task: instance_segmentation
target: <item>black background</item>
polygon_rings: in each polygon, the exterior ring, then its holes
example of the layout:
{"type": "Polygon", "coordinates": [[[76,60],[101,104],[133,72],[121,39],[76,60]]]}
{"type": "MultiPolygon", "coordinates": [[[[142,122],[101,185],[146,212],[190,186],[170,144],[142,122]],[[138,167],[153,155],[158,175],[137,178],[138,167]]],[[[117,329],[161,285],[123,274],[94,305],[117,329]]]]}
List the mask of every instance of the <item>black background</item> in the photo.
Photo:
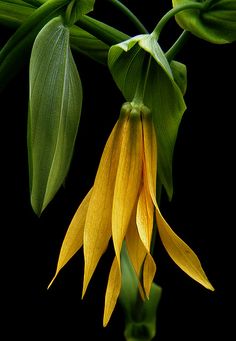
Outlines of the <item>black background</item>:
{"type": "MultiPolygon", "coordinates": [[[[102,328],[102,319],[105,288],[111,260],[108,251],[102,258],[82,302],[81,297],[83,266],[82,252],[78,253],[63,270],[49,291],[47,286],[53,276],[61,243],[69,223],[78,205],[92,184],[105,142],[119,114],[119,109],[124,100],[112,80],[107,68],[74,52],[74,57],[83,83],[84,97],[82,115],[72,163],[65,184],[39,218],[32,211],[29,198],[26,133],[28,90],[28,70],[27,65],[11,82],[0,95],[1,111],[1,278],[1,329],[6,329],[5,340],[21,337],[30,340],[62,337],[66,340],[123,340],[124,317],[118,303],[107,328],[102,328]]],[[[216,290],[211,293],[186,276],[169,258],[158,239],[156,244],[155,255],[157,266],[156,282],[162,286],[163,292],[158,315],[156,340],[163,341],[175,339],[182,340],[215,339],[216,337],[227,340],[233,332],[234,299],[233,282],[235,265],[234,246],[235,213],[234,202],[235,180],[234,176],[235,138],[234,118],[235,114],[235,68],[236,48],[235,43],[227,45],[214,45],[192,36],[176,58],[187,65],[188,75],[188,88],[185,97],[187,108],[181,123],[175,150],[173,166],[174,178],[174,198],[170,203],[163,192],[161,204],[162,212],[175,231],[196,251],[209,278],[216,290]]],[[[171,5],[170,1],[162,1],[166,5],[158,4],[151,0],[126,1],[150,31],[157,21],[171,5]]],[[[97,17],[131,34],[137,33],[121,14],[114,11],[111,5],[99,0],[95,8],[97,17]]],[[[175,39],[180,31],[174,20],[167,25],[160,42],[165,50],[175,39]]],[[[0,26],[0,44],[4,44],[13,31],[0,26]]]]}

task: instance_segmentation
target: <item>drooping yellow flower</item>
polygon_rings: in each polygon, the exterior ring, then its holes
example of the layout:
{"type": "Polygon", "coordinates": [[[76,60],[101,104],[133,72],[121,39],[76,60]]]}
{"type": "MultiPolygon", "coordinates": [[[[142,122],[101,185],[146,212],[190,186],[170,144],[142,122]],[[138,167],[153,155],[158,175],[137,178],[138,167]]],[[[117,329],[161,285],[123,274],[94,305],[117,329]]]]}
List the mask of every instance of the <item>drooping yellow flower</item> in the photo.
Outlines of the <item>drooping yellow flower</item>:
{"type": "Polygon", "coordinates": [[[145,106],[132,103],[125,103],[122,108],[120,117],[112,131],[104,149],[93,186],[78,208],[70,224],[62,245],[58,261],[56,272],[51,284],[61,269],[83,245],[85,267],[84,268],[83,297],[92,276],[101,257],[106,250],[111,238],[114,246],[114,258],[109,275],[105,299],[105,304],[103,324],[107,325],[116,304],[121,288],[121,271],[120,254],[123,242],[125,240],[129,256],[139,281],[140,292],[144,297],[149,295],[156,268],[155,263],[150,253],[150,249],[153,227],[153,221],[155,217],[161,240],[166,250],[175,263],[185,272],[196,281],[210,290],[214,290],[207,278],[198,258],[188,245],[176,235],[162,216],[156,201],[157,153],[157,142],[155,130],[150,112],[145,106]]]}

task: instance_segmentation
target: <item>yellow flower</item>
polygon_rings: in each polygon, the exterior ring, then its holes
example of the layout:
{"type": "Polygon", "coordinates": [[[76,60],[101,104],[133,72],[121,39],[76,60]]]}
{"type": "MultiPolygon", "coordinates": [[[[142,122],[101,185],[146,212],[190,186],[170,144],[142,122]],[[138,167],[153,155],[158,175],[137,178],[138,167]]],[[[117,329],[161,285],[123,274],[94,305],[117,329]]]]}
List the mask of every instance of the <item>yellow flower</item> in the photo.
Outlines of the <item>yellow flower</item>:
{"type": "Polygon", "coordinates": [[[207,278],[196,255],[185,242],[176,235],[162,216],[156,201],[157,153],[157,143],[155,130],[150,112],[145,106],[132,103],[125,103],[122,108],[120,117],[112,131],[104,149],[93,186],[78,208],[70,224],[62,245],[55,275],[50,285],[61,269],[83,245],[85,267],[84,268],[83,297],[92,276],[101,257],[106,250],[111,237],[114,245],[114,258],[109,275],[105,299],[105,305],[103,323],[106,326],[115,307],[121,288],[121,271],[120,254],[123,242],[125,240],[129,256],[137,276],[140,280],[139,285],[141,295],[148,298],[156,269],[155,263],[150,253],[150,248],[153,226],[153,221],[155,217],[160,237],[165,249],[176,264],[192,278],[210,290],[214,290],[207,278]]]}

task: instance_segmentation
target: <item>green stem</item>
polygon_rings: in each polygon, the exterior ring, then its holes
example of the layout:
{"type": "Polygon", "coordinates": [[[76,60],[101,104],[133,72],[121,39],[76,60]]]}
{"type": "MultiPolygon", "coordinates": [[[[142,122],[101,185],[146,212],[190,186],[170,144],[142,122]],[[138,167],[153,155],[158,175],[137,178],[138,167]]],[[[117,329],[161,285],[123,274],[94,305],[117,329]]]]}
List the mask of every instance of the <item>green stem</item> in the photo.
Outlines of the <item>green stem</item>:
{"type": "Polygon", "coordinates": [[[205,3],[200,3],[196,2],[198,3],[186,3],[182,5],[177,6],[173,8],[164,15],[160,20],[156,26],[153,31],[153,33],[157,40],[159,37],[161,32],[168,21],[178,13],[185,10],[193,9],[197,9],[202,10],[204,7],[205,9],[205,3]]]}
{"type": "Polygon", "coordinates": [[[135,16],[133,12],[122,3],[118,0],[107,0],[110,2],[122,12],[127,16],[130,20],[137,28],[140,32],[141,33],[147,34],[148,32],[148,31],[138,18],[135,16]]]}
{"type": "MultiPolygon", "coordinates": [[[[144,103],[144,97],[146,85],[150,67],[151,57],[148,53],[144,58],[143,62],[142,63],[141,74],[138,82],[136,87],[134,96],[132,100],[132,103],[139,105],[144,103]]],[[[138,52],[142,49],[139,47],[136,53],[140,53],[138,52]]]]}
{"type": "Polygon", "coordinates": [[[191,34],[189,31],[184,30],[179,37],[175,42],[165,54],[166,57],[169,62],[170,62],[174,59],[177,54],[182,48],[186,42],[189,38],[191,34]]]}

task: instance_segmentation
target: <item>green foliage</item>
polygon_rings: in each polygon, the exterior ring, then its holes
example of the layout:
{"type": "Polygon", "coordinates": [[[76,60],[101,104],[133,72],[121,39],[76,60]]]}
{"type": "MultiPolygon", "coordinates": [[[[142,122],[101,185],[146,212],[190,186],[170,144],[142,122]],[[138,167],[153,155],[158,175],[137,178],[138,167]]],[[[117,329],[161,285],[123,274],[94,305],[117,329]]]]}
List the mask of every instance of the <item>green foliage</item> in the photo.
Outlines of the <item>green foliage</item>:
{"type": "Polygon", "coordinates": [[[187,90],[187,70],[186,65],[175,60],[170,61],[170,65],[174,79],[176,83],[181,91],[184,96],[187,90]]]}
{"type": "Polygon", "coordinates": [[[31,15],[34,9],[33,7],[20,0],[16,0],[8,1],[10,0],[5,0],[0,2],[0,22],[5,25],[10,27],[17,28],[27,17],[31,15]],[[16,18],[13,21],[12,18],[16,18]]]}
{"type": "Polygon", "coordinates": [[[69,4],[67,8],[65,16],[66,18],[66,23],[70,26],[74,24],[77,21],[84,15],[92,11],[93,9],[95,0],[72,0],[69,4]]]}
{"type": "Polygon", "coordinates": [[[67,174],[70,164],[79,123],[82,103],[82,88],[80,78],[70,50],[69,41],[69,29],[64,26],[61,17],[56,17],[49,22],[39,33],[34,43],[30,61],[30,84],[29,105],[28,128],[28,142],[30,173],[31,203],[35,212],[39,215],[52,199],[62,184],[67,174]]]}
{"type": "MultiPolygon", "coordinates": [[[[216,44],[221,44],[230,43],[236,40],[236,0],[200,0],[204,5],[203,10],[193,9],[185,10],[180,12],[176,15],[176,19],[179,25],[184,29],[189,31],[200,38],[216,44]]],[[[172,0],[174,6],[179,6],[184,4],[199,3],[199,0],[172,0]]]]}
{"type": "MultiPolygon", "coordinates": [[[[44,4],[34,11],[23,23],[10,38],[0,51],[0,91],[4,88],[9,81],[15,76],[19,69],[28,59],[30,49],[37,34],[44,25],[53,17],[59,13],[61,8],[69,1],[67,0],[49,0],[44,4]]],[[[27,4],[26,8],[31,9],[27,4]]]]}

